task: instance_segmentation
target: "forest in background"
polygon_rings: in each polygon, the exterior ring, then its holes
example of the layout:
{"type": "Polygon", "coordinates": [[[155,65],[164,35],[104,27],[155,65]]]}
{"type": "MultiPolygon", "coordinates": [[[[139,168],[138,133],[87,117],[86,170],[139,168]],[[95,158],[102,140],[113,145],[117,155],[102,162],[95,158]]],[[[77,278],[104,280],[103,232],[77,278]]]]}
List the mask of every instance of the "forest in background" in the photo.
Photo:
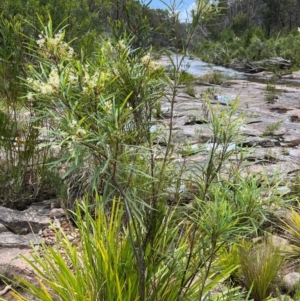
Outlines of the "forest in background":
{"type": "MultiPolygon", "coordinates": [[[[13,19],[23,23],[22,28],[25,35],[38,35],[31,25],[38,27],[38,15],[44,22],[50,14],[54,24],[59,25],[64,19],[68,22],[67,39],[77,39],[74,44],[88,52],[93,52],[93,42],[101,35],[120,37],[126,32],[127,36],[134,37],[134,46],[145,48],[151,46],[155,48],[170,47],[181,49],[186,46],[183,41],[192,16],[184,22],[178,22],[175,30],[173,26],[175,16],[170,15],[168,10],[171,6],[174,11],[179,11],[182,6],[180,1],[167,3],[166,9],[152,9],[150,5],[151,1],[125,0],[110,1],[106,0],[77,0],[55,1],[31,0],[27,1],[21,0],[3,0],[0,5],[3,18],[13,19]]],[[[191,51],[206,60],[223,65],[228,65],[233,60],[257,60],[270,57],[279,56],[291,61],[294,68],[300,67],[300,58],[297,53],[296,48],[299,42],[300,12],[300,0],[220,0],[211,5],[217,8],[217,14],[212,18],[204,18],[194,35],[191,44],[191,51]]]]}
{"type": "Polygon", "coordinates": [[[299,29],[300,25],[300,1],[294,0],[232,0],[228,1],[224,0],[220,0],[218,6],[219,15],[206,23],[202,31],[202,37],[197,40],[194,51],[205,60],[218,64],[225,65],[234,65],[234,63],[245,62],[266,59],[273,57],[281,57],[291,62],[292,71],[300,68],[300,60],[298,48],[300,37],[299,29]]]}

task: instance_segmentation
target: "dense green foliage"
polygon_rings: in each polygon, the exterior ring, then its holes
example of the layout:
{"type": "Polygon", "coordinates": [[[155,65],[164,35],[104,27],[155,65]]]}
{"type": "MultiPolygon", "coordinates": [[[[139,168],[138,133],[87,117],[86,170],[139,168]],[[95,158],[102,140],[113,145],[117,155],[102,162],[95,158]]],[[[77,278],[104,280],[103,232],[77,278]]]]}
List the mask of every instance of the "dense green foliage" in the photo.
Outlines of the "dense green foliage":
{"type": "MultiPolygon", "coordinates": [[[[60,192],[54,174],[45,173],[43,168],[38,168],[44,165],[53,151],[49,147],[38,151],[37,144],[38,134],[37,127],[45,127],[45,120],[36,119],[32,123],[28,117],[20,124],[19,117],[21,112],[28,116],[33,116],[33,106],[28,107],[26,103],[26,89],[22,79],[27,77],[28,66],[35,66],[39,59],[35,54],[36,40],[43,41],[43,23],[47,22],[50,13],[54,25],[65,30],[63,38],[71,42],[74,50],[74,58],[84,64],[88,58],[101,48],[100,44],[110,35],[114,41],[129,40],[132,50],[125,56],[145,56],[153,41],[153,46],[170,45],[172,37],[168,40],[162,35],[166,31],[170,31],[171,22],[167,11],[157,10],[151,10],[148,5],[142,5],[139,1],[133,0],[127,1],[123,0],[113,1],[100,0],[92,1],[41,1],[37,0],[31,1],[20,0],[16,1],[5,0],[0,3],[1,14],[0,19],[0,47],[1,57],[0,66],[1,120],[0,137],[6,163],[2,168],[4,172],[0,174],[0,178],[5,184],[1,186],[1,204],[8,206],[17,206],[21,209],[34,200],[44,197],[45,190],[49,197],[60,192]],[[41,164],[36,168],[36,158],[41,164]]],[[[117,83],[120,83],[120,78],[111,85],[112,90],[117,83]]],[[[53,57],[51,64],[56,64],[58,58],[53,57]]],[[[138,94],[141,89],[137,82],[136,93],[138,94]]],[[[125,89],[119,97],[127,97],[125,89]]],[[[129,80],[125,68],[122,73],[129,80]]],[[[49,64],[46,69],[52,68],[49,64]]],[[[58,31],[53,28],[53,33],[58,31]]],[[[131,99],[137,98],[132,95],[131,99]]],[[[140,115],[136,113],[136,118],[140,115]]],[[[176,20],[172,20],[178,24],[176,20]]]]}
{"type": "MultiPolygon", "coordinates": [[[[154,10],[149,7],[149,2],[142,3],[138,0],[118,0],[114,1],[104,0],[96,0],[54,1],[32,0],[28,1],[22,0],[13,1],[9,0],[3,0],[0,4],[0,10],[4,18],[10,20],[14,19],[21,23],[22,27],[22,33],[28,36],[35,37],[40,33],[40,21],[46,22],[50,14],[54,24],[57,26],[62,22],[67,25],[66,38],[70,41],[74,39],[73,46],[80,55],[80,49],[84,49],[85,55],[87,55],[93,51],[94,43],[101,36],[113,35],[116,39],[128,36],[134,39],[132,43],[135,47],[164,46],[172,46],[170,33],[175,20],[169,14],[167,10],[156,9],[154,10]]],[[[177,26],[182,27],[178,21],[177,26]]]]}
{"type": "Polygon", "coordinates": [[[292,68],[296,69],[300,69],[300,60],[298,48],[300,37],[298,27],[300,27],[300,21],[297,17],[300,12],[300,1],[294,0],[281,1],[277,0],[234,0],[230,1],[218,1],[218,7],[219,15],[203,24],[203,30],[207,33],[205,36],[200,34],[198,39],[194,45],[196,53],[206,60],[223,65],[228,65],[234,62],[240,62],[260,60],[272,57],[281,57],[291,61],[292,68]]]}
{"type": "Polygon", "coordinates": [[[228,65],[239,62],[257,61],[274,57],[281,57],[287,60],[290,60],[293,70],[300,68],[300,59],[298,50],[298,46],[300,41],[300,34],[298,30],[294,30],[286,35],[279,35],[273,36],[267,39],[262,29],[260,28],[251,28],[253,29],[246,30],[241,37],[236,36],[233,31],[230,29],[223,31],[216,40],[204,40],[199,44],[195,46],[195,52],[199,54],[203,59],[221,65],[228,65]]]}

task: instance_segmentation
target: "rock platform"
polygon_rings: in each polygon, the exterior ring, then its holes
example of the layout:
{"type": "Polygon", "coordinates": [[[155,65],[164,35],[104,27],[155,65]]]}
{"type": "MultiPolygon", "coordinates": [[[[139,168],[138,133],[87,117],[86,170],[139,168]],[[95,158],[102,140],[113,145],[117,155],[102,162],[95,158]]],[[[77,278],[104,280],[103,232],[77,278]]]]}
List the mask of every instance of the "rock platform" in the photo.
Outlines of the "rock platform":
{"type": "MultiPolygon", "coordinates": [[[[239,130],[243,140],[243,145],[238,145],[239,149],[247,151],[244,158],[250,162],[247,172],[255,174],[263,174],[271,177],[276,172],[289,178],[300,171],[300,85],[294,86],[280,82],[274,85],[274,98],[270,102],[267,97],[267,83],[253,82],[242,79],[230,79],[225,81],[224,85],[213,85],[209,87],[199,84],[194,87],[195,96],[190,96],[185,93],[185,86],[180,87],[173,110],[173,142],[175,146],[187,145],[191,151],[184,159],[188,165],[193,166],[204,163],[207,158],[202,152],[198,152],[204,144],[212,141],[211,124],[203,121],[203,94],[208,92],[212,107],[219,106],[221,110],[230,104],[233,99],[238,98],[240,106],[235,115],[244,114],[243,123],[239,130]]],[[[161,117],[157,121],[157,129],[163,132],[157,142],[162,149],[168,133],[168,125],[170,121],[171,105],[166,96],[161,105],[161,117]]],[[[182,155],[178,154],[177,160],[182,160],[182,155]]],[[[167,96],[171,96],[171,91],[167,92],[167,96]]]]}
{"type": "MultiPolygon", "coordinates": [[[[300,87],[282,83],[275,85],[275,97],[271,102],[267,100],[267,83],[253,82],[242,79],[229,79],[222,85],[214,85],[208,86],[199,84],[195,86],[195,96],[188,95],[184,86],[180,87],[175,102],[173,114],[173,129],[172,134],[175,138],[171,141],[176,146],[187,145],[191,151],[187,155],[177,152],[173,160],[179,161],[184,160],[188,167],[192,168],[199,164],[203,164],[207,158],[204,153],[198,151],[206,142],[208,146],[212,138],[209,123],[203,121],[203,94],[208,92],[213,107],[217,106],[226,108],[235,97],[239,99],[240,104],[237,114],[244,114],[244,121],[240,128],[240,133],[244,138],[243,145],[238,146],[247,151],[245,158],[249,162],[247,173],[262,174],[272,177],[276,173],[280,174],[284,180],[292,177],[300,171],[300,87]],[[270,131],[273,125],[274,129],[270,131]],[[277,122],[278,126],[274,126],[277,122]]],[[[21,259],[20,255],[30,258],[32,246],[38,246],[42,239],[51,245],[54,239],[54,232],[50,225],[55,221],[57,227],[63,228],[69,240],[76,240],[77,234],[65,218],[63,210],[51,209],[53,201],[49,200],[34,204],[24,211],[19,211],[0,207],[0,273],[5,273],[7,268],[26,277],[33,278],[29,265],[21,259]]],[[[170,121],[171,106],[168,97],[172,92],[167,90],[166,97],[161,100],[161,116],[154,121],[156,129],[160,130],[161,134],[156,143],[163,150],[168,134],[168,125],[170,121]]],[[[1,284],[0,290],[6,287],[1,284]]]]}

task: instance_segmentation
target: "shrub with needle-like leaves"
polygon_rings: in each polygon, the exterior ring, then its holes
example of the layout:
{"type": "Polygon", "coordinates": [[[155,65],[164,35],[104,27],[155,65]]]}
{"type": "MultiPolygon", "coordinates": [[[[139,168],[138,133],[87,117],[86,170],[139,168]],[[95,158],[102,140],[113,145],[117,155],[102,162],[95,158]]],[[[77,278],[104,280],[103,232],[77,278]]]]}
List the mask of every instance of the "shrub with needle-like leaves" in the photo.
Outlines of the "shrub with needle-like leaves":
{"type": "MultiPolygon", "coordinates": [[[[27,95],[28,101],[34,109],[37,118],[42,118],[47,121],[51,129],[48,133],[49,144],[59,147],[64,155],[59,161],[69,164],[66,176],[81,168],[89,168],[88,177],[85,182],[90,184],[90,190],[82,189],[82,194],[96,190],[102,194],[123,194],[133,185],[147,195],[151,187],[148,180],[154,176],[153,164],[148,165],[149,158],[153,157],[152,147],[153,137],[151,130],[152,123],[151,118],[158,99],[162,96],[165,85],[162,78],[163,70],[154,63],[148,53],[141,54],[130,48],[130,41],[123,40],[119,41],[102,40],[96,53],[88,59],[79,59],[69,44],[64,41],[64,31],[53,32],[51,19],[37,42],[37,55],[40,59],[40,64],[29,66],[29,72],[26,82],[29,90],[27,95]],[[134,180],[139,180],[144,178],[143,185],[135,185],[134,180]]],[[[67,207],[72,208],[73,197],[67,207]]]]}
{"type": "MultiPolygon", "coordinates": [[[[91,216],[88,204],[77,205],[78,228],[81,240],[76,244],[72,244],[63,233],[58,230],[56,235],[57,245],[53,247],[43,246],[42,252],[36,251],[32,254],[34,261],[26,259],[35,272],[38,285],[33,284],[22,278],[18,280],[29,294],[41,300],[79,301],[116,300],[141,300],[140,282],[144,280],[140,275],[140,269],[135,254],[139,239],[132,230],[134,226],[131,222],[125,226],[126,212],[119,199],[113,199],[109,214],[105,209],[102,202],[98,200],[95,210],[95,218],[91,216]]],[[[210,231],[206,233],[197,227],[205,224],[209,227],[208,222],[203,219],[200,224],[179,222],[174,209],[170,209],[161,213],[161,222],[152,243],[148,245],[145,254],[145,265],[144,300],[196,300],[209,297],[209,293],[223,281],[238,267],[234,264],[222,267],[222,257],[216,256],[221,243],[220,237],[216,237],[216,246],[211,246],[209,242],[210,231]]],[[[227,289],[214,300],[227,300],[228,296],[237,297],[243,295],[238,288],[227,289]]],[[[223,229],[221,235],[228,235],[232,228],[232,223],[227,225],[220,223],[223,229]]],[[[29,301],[16,292],[12,293],[18,301],[29,301]]]]}

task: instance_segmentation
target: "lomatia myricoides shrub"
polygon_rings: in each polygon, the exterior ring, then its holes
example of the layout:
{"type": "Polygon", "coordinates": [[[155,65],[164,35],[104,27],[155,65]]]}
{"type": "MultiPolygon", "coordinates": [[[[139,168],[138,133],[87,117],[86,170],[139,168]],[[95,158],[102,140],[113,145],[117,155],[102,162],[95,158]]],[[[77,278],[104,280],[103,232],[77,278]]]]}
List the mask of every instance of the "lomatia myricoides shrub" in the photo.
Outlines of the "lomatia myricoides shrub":
{"type": "Polygon", "coordinates": [[[115,41],[109,40],[101,40],[97,52],[91,57],[85,58],[83,53],[79,56],[68,43],[64,41],[65,31],[53,32],[51,20],[36,42],[36,53],[39,63],[29,66],[28,75],[25,81],[28,88],[27,98],[28,104],[34,110],[36,118],[46,119],[50,129],[46,134],[49,144],[58,148],[64,156],[58,162],[68,162],[67,168],[71,171],[89,166],[91,178],[89,180],[91,187],[104,190],[103,186],[110,187],[130,187],[133,171],[136,167],[136,159],[143,163],[141,174],[151,174],[145,161],[145,151],[140,148],[151,148],[154,135],[150,132],[152,112],[164,92],[163,70],[151,58],[151,53],[134,50],[130,46],[130,41],[124,40],[115,41]]]}

